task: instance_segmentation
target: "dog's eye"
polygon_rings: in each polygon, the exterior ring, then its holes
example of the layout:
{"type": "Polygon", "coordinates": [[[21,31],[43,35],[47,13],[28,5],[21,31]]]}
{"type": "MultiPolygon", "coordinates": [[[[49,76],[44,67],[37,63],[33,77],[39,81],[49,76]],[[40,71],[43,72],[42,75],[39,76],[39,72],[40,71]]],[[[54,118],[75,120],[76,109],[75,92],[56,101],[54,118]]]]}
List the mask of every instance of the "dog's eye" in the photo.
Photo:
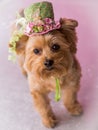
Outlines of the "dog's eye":
{"type": "Polygon", "coordinates": [[[54,44],[51,48],[53,52],[54,50],[54,52],[59,50],[60,48],[60,46],[58,44],[54,44]]]}
{"type": "Polygon", "coordinates": [[[39,54],[40,52],[40,50],[39,49],[35,49],[32,51],[36,54],[39,54]]]}

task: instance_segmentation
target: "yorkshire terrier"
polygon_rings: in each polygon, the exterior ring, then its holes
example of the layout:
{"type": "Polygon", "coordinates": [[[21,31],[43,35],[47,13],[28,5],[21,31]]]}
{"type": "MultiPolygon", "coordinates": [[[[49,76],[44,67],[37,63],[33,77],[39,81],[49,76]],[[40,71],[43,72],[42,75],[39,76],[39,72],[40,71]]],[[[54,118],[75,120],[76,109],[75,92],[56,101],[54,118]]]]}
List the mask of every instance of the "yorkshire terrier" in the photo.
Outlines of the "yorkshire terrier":
{"type": "Polygon", "coordinates": [[[28,35],[23,35],[17,43],[16,41],[16,51],[18,58],[19,63],[23,74],[27,75],[30,88],[31,95],[32,95],[35,106],[41,117],[43,123],[46,127],[51,128],[55,127],[57,121],[55,116],[50,105],[50,101],[48,97],[48,94],[52,91],[56,92],[55,91],[55,77],[59,78],[60,84],[61,94],[64,105],[70,113],[72,115],[80,115],[82,112],[82,108],[80,104],[77,99],[77,93],[80,87],[81,69],[80,65],[75,55],[77,50],[77,44],[76,46],[77,41],[76,30],[75,28],[78,26],[78,22],[75,20],[63,18],[61,18],[60,21],[61,26],[60,29],[54,30],[42,35],[37,35],[30,37],[26,36],[28,35]]]}

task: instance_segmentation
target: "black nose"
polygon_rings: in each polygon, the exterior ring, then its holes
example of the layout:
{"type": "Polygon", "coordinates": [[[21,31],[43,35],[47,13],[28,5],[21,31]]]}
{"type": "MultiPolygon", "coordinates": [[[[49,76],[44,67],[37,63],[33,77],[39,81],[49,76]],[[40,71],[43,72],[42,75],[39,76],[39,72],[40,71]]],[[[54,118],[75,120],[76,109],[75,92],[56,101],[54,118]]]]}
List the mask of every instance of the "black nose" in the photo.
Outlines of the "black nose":
{"type": "Polygon", "coordinates": [[[54,62],[53,60],[46,59],[44,63],[44,64],[47,68],[52,66],[54,62]]]}

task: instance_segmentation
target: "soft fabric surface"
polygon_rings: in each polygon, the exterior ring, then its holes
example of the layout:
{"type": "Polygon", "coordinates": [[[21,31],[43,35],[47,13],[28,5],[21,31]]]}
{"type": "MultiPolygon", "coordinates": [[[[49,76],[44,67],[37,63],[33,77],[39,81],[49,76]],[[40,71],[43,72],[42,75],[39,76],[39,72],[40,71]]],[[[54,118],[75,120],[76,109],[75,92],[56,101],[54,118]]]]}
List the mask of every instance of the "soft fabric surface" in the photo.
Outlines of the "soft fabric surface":
{"type": "MultiPolygon", "coordinates": [[[[70,116],[64,107],[61,101],[56,103],[54,100],[54,93],[50,94],[50,99],[51,97],[53,109],[59,121],[59,125],[54,129],[59,130],[98,130],[98,74],[98,20],[98,4],[97,0],[85,0],[87,1],[79,0],[67,0],[69,1],[61,0],[48,0],[53,3],[55,14],[55,18],[58,19],[61,17],[73,18],[79,21],[79,25],[77,29],[79,39],[78,46],[78,51],[77,55],[82,67],[83,76],[81,82],[81,87],[80,91],[78,95],[80,101],[83,106],[84,110],[84,114],[78,117],[74,117],[70,116]]],[[[10,26],[15,17],[16,11],[20,9],[29,5],[33,2],[30,0],[20,0],[22,1],[14,0],[4,0],[0,2],[0,130],[48,130],[42,124],[38,114],[34,108],[28,85],[27,80],[21,73],[19,68],[17,64],[13,64],[13,63],[7,60],[8,54],[8,43],[10,35],[10,26]]],[[[36,2],[40,0],[32,0],[36,2]]]]}

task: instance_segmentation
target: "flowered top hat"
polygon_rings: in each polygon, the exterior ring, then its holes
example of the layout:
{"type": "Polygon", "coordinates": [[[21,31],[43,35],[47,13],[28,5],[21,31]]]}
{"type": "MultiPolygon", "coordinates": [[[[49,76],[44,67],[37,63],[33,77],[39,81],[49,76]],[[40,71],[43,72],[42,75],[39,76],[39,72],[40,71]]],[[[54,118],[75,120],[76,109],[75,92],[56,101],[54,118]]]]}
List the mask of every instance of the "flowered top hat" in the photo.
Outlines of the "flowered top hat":
{"type": "Polygon", "coordinates": [[[40,3],[36,3],[32,5],[24,10],[24,14],[27,22],[28,22],[26,27],[25,32],[26,35],[31,36],[39,33],[40,34],[44,34],[52,30],[54,30],[60,28],[60,24],[59,22],[55,22],[54,19],[54,14],[52,4],[48,2],[38,2],[40,3]]]}

